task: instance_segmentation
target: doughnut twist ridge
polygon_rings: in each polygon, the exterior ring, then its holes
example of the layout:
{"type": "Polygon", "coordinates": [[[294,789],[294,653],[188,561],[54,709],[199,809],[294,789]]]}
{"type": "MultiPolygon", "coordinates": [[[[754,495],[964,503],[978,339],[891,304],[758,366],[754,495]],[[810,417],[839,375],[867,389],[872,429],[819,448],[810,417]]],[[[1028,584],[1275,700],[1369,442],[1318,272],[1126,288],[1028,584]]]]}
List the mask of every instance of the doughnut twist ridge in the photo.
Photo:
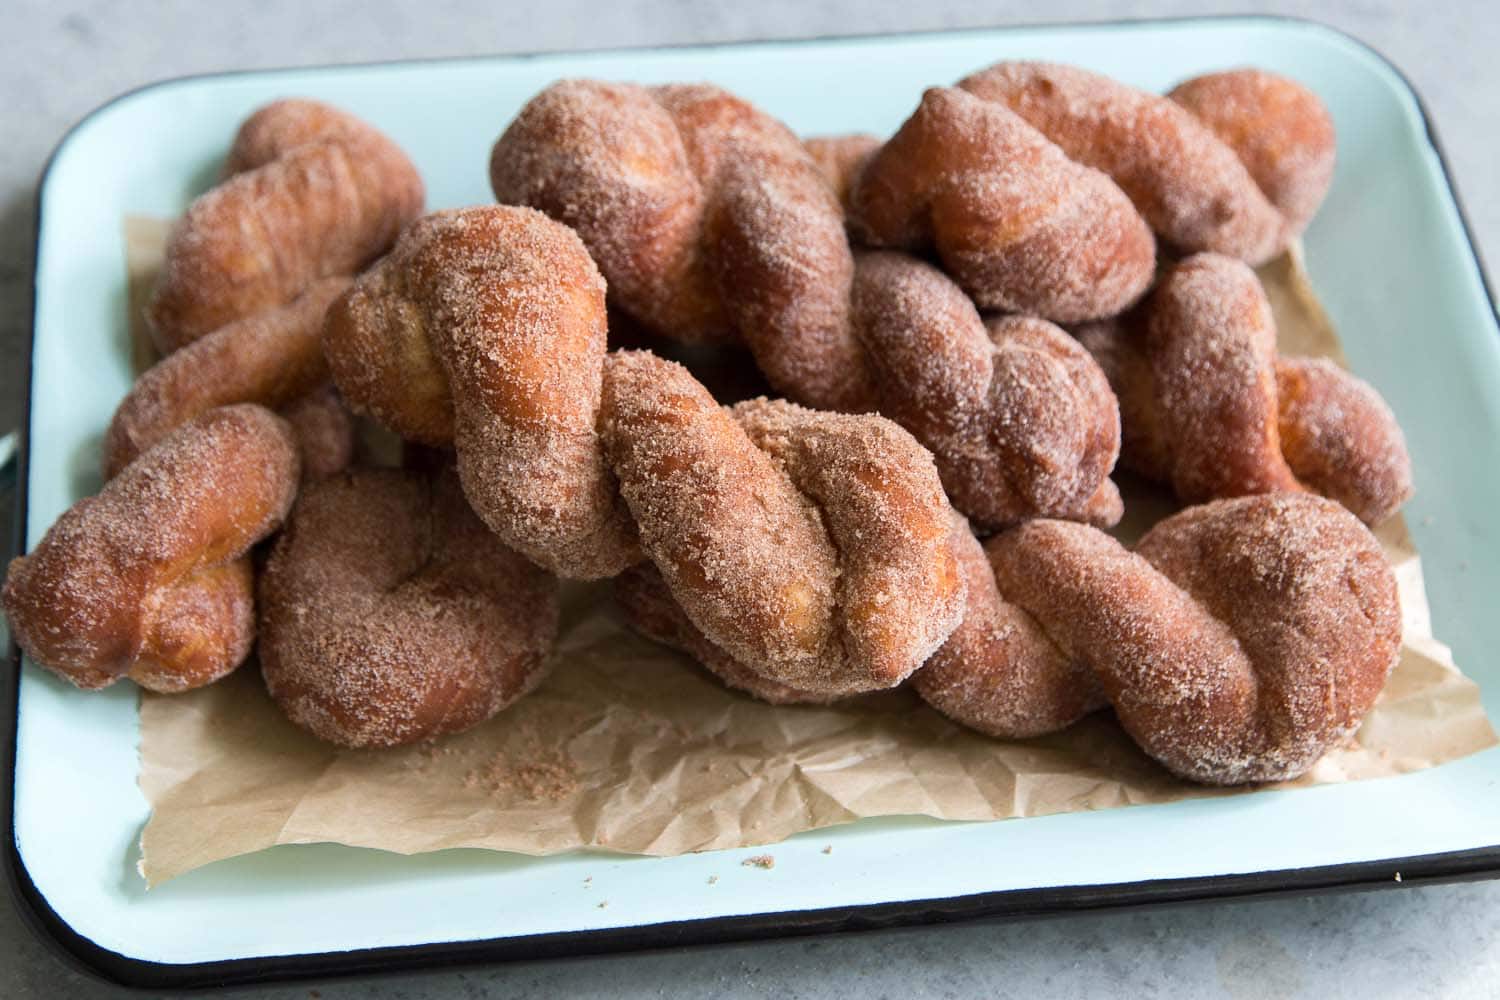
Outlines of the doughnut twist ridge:
{"type": "Polygon", "coordinates": [[[102,688],[126,676],[153,690],[170,693],[206,684],[233,670],[247,656],[254,637],[252,572],[246,552],[280,525],[295,496],[299,472],[297,448],[287,424],[268,410],[249,404],[212,409],[165,437],[122,470],[97,495],[80,500],[60,517],[32,552],[11,562],[2,599],[14,638],[34,660],[82,689],[102,688]]]}
{"type": "Polygon", "coordinates": [[[166,354],[234,321],[290,303],[320,279],[354,274],[386,250],[404,226],[420,214],[425,190],[413,164],[389,138],[353,116],[312,100],[279,100],[259,110],[243,124],[226,161],[228,178],[193,202],[170,236],[160,279],[145,313],[159,350],[166,354]]]}
{"type": "Polygon", "coordinates": [[[1139,309],[1117,321],[1080,329],[1079,338],[1101,364],[1118,398],[1122,416],[1124,465],[1147,477],[1169,484],[1187,502],[1275,491],[1310,490],[1339,501],[1367,523],[1375,524],[1394,514],[1412,493],[1411,466],[1403,435],[1389,407],[1371,386],[1327,360],[1278,357],[1274,319],[1259,280],[1247,265],[1223,255],[1197,254],[1174,265],[1139,309]]]}
{"type": "Polygon", "coordinates": [[[301,493],[259,582],[260,663],[270,694],[292,721],[322,739],[349,747],[389,747],[435,738],[480,724],[531,690],[545,677],[559,616],[556,580],[505,547],[472,513],[451,470],[435,477],[391,469],[360,468],[314,484],[301,493]]]}
{"type": "Polygon", "coordinates": [[[1143,294],[1154,274],[1155,244],[1149,229],[1123,192],[1103,173],[1071,161],[1058,147],[1016,115],[958,89],[928,89],[915,113],[861,168],[851,196],[854,229],[869,245],[935,251],[946,269],[981,308],[1028,313],[1061,323],[1100,318],[1120,312],[1143,294]]]}
{"type": "Polygon", "coordinates": [[[1314,95],[1285,78],[1245,71],[1216,74],[1185,83],[1168,99],[1076,67],[1042,62],[1002,62],[961,80],[957,87],[1016,112],[1074,159],[1110,175],[1164,240],[1182,252],[1214,251],[1259,265],[1281,251],[1312,217],[1332,175],[1333,131],[1327,113],[1314,95]]]}
{"type": "MultiPolygon", "coordinates": [[[[809,155],[781,125],[728,93],[707,87],[644,88],[577,81],[555,85],[533,99],[497,143],[491,159],[492,181],[501,200],[528,203],[575,227],[597,258],[622,309],[669,332],[683,333],[681,301],[714,302],[731,327],[741,332],[773,387],[799,403],[844,411],[877,410],[900,423],[936,454],[945,485],[958,506],[988,528],[1039,515],[1113,522],[1119,518],[1119,499],[1107,478],[1118,449],[1118,411],[1100,371],[1062,332],[1037,322],[984,326],[970,300],[939,271],[913,258],[891,252],[851,254],[837,201],[809,155]],[[673,288],[693,290],[668,301],[673,288]]],[[[869,141],[856,138],[843,156],[868,156],[869,141]]]]}
{"type": "Polygon", "coordinates": [[[946,537],[948,505],[930,457],[910,435],[884,418],[809,411],[789,403],[754,400],[725,411],[684,368],[643,352],[605,353],[605,285],[577,234],[531,209],[499,206],[437,213],[415,223],[394,250],[330,309],[323,339],[335,378],[347,400],[403,436],[456,448],[463,489],[478,514],[508,545],[564,577],[609,577],[648,556],[698,628],[757,672],[778,682],[840,693],[894,686],[925,660],[957,622],[963,591],[946,537]]]}

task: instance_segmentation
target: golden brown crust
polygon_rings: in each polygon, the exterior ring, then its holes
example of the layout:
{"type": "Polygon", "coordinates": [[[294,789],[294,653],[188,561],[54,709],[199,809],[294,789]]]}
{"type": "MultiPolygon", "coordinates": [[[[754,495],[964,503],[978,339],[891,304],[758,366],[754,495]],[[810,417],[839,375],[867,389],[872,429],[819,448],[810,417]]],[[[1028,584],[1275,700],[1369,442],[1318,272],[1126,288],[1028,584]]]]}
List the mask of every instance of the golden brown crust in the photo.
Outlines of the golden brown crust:
{"type": "Polygon", "coordinates": [[[1189,502],[1267,492],[1311,489],[1340,501],[1369,524],[1390,517],[1412,493],[1410,460],[1393,414],[1372,387],[1329,362],[1277,358],[1274,319],[1257,277],[1245,264],[1223,255],[1197,254],[1175,265],[1136,313],[1117,322],[1080,330],[1080,339],[1107,375],[1119,400],[1123,434],[1122,462],[1145,476],[1170,483],[1179,496],[1189,502]]]}
{"type": "Polygon", "coordinates": [[[1374,536],[1342,506],[1305,493],[1224,500],[1189,509],[1158,524],[1131,553],[1094,528],[1066,522],[1036,520],[995,537],[986,546],[1002,594],[1032,615],[1068,658],[1088,664],[1097,674],[1124,727],[1142,748],[1179,776],[1216,785],[1292,779],[1310,768],[1330,747],[1352,734],[1370,709],[1398,655],[1402,623],[1394,577],[1374,536]]]}
{"type": "Polygon", "coordinates": [[[1259,69],[1244,68],[1203,75],[1181,83],[1167,95],[1189,111],[1235,152],[1265,196],[1281,212],[1288,237],[1300,234],[1314,216],[1331,184],[1335,160],[1335,134],[1331,118],[1318,96],[1294,81],[1259,69]]]}
{"type": "Polygon", "coordinates": [[[1121,190],[1102,173],[1074,162],[1039,132],[1001,106],[952,88],[928,89],[915,113],[864,166],[852,198],[855,229],[872,245],[920,250],[933,247],[947,270],[981,308],[1024,312],[1061,322],[1076,322],[1117,314],[1143,294],[1154,272],[1155,246],[1149,229],[1121,190]]]}
{"type": "Polygon", "coordinates": [[[98,495],[81,500],[59,518],[33,552],[12,562],[2,598],[14,637],[33,659],[81,688],[100,688],[130,673],[157,690],[179,689],[222,676],[243,660],[252,640],[248,579],[243,569],[223,569],[278,526],[294,498],[298,477],[297,447],[285,422],[259,406],[247,404],[212,409],[167,436],[108,482],[98,495]]]}
{"type": "Polygon", "coordinates": [[[277,410],[320,388],[330,377],[320,344],[323,317],[329,304],[349,283],[344,277],[317,281],[290,303],[235,321],[170,354],[141,375],[116,410],[105,436],[103,451],[105,476],[111,477],[172,430],[213,407],[251,401],[277,410]]]}
{"type": "Polygon", "coordinates": [[[965,78],[957,86],[983,99],[1009,108],[1057,144],[1070,158],[1105,172],[1121,187],[1152,227],[1167,243],[1184,252],[1216,251],[1259,265],[1284,247],[1287,235],[1285,220],[1257,186],[1243,162],[1204,123],[1175,102],[1077,67],[1041,62],[1013,61],[1000,63],[965,78]]]}
{"type": "Polygon", "coordinates": [[[863,252],[858,255],[852,302],[855,326],[874,373],[881,413],[900,423],[932,451],[945,486],[955,506],[988,530],[1037,516],[1093,520],[1111,524],[1119,520],[1118,498],[1107,479],[1119,453],[1119,411],[1105,375],[1073,338],[1046,321],[1029,317],[1005,317],[983,322],[969,299],[937,269],[898,252],[863,252]],[[1114,502],[1097,502],[1101,491],[1114,502]]]}
{"type": "Polygon", "coordinates": [[[611,576],[649,554],[691,620],[717,644],[777,682],[834,693],[893,686],[914,670],[955,624],[962,593],[942,533],[930,530],[948,508],[930,458],[908,434],[879,417],[815,413],[785,404],[745,403],[731,416],[680,366],[641,352],[604,353],[604,285],[576,234],[531,208],[495,206],[434,214],[414,225],[391,254],[330,310],[324,341],[337,382],[350,403],[403,430],[427,422],[433,396],[445,394],[456,419],[455,443],[465,491],[490,526],[527,555],[574,577],[611,576]],[[891,605],[883,617],[870,610],[883,592],[891,605]],[[884,548],[870,553],[860,531],[884,548]],[[834,607],[842,594],[849,611],[834,607]]]}
{"type": "Polygon", "coordinates": [[[559,615],[556,581],[502,545],[471,512],[451,471],[435,480],[399,470],[364,468],[343,473],[303,490],[260,582],[260,659],[269,692],[292,721],[324,740],[350,747],[384,747],[407,744],[463,730],[486,720],[535,687],[545,675],[559,615]]]}
{"type": "Polygon", "coordinates": [[[230,158],[230,168],[244,168],[193,202],[169,239],[162,273],[146,313],[157,346],[166,354],[236,320],[287,304],[320,279],[355,273],[389,247],[404,225],[421,213],[423,185],[413,165],[392,141],[367,124],[333,108],[304,100],[283,100],[265,107],[248,120],[230,158]]]}

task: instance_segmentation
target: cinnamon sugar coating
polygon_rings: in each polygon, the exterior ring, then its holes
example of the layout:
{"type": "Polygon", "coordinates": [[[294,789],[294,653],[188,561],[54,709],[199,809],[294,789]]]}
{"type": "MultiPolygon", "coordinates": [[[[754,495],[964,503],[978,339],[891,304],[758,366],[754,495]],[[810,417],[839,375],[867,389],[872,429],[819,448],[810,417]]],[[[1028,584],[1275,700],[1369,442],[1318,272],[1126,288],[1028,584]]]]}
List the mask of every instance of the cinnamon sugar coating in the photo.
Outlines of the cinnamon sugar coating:
{"type": "Polygon", "coordinates": [[[1149,229],[1123,192],[1105,174],[1072,161],[1043,134],[1001,106],[956,89],[932,88],[897,134],[872,156],[861,171],[851,199],[854,228],[870,245],[918,250],[933,248],[947,270],[981,308],[1023,312],[1060,322],[1075,322],[1114,315],[1130,305],[1144,292],[1154,273],[1155,245],[1149,229]]]}
{"type": "Polygon", "coordinates": [[[1233,151],[1207,126],[1180,104],[1081,68],[1044,62],[1010,61],[997,64],[963,79],[957,86],[987,101],[1001,104],[1025,119],[1075,160],[1103,171],[1115,180],[1158,234],[1180,252],[1216,251],[1259,265],[1283,249],[1288,234],[1284,220],[1233,151]]]}
{"type": "Polygon", "coordinates": [[[166,354],[234,321],[289,303],[321,279],[355,273],[390,247],[400,230],[420,213],[424,196],[422,182],[410,160],[388,137],[350,115],[310,100],[280,100],[261,109],[244,124],[229,157],[230,177],[194,201],[169,238],[162,273],[146,313],[157,346],[166,354]]]}
{"type": "Polygon", "coordinates": [[[1335,132],[1329,113],[1317,95],[1291,79],[1258,69],[1243,68],[1203,75],[1178,84],[1167,96],[1188,110],[1234,151],[1263,193],[1284,217],[1286,237],[1294,236],[1307,227],[1331,185],[1335,160],[1335,132]]]}
{"type": "Polygon", "coordinates": [[[213,407],[251,401],[275,410],[292,404],[326,384],[330,377],[320,344],[323,317],[329,304],[349,283],[345,278],[319,280],[291,302],[230,323],[168,355],[139,377],[117,408],[105,436],[103,451],[105,476],[112,477],[138,455],[176,428],[213,407]]]}
{"type": "Polygon", "coordinates": [[[254,638],[250,571],[244,553],[279,526],[295,495],[299,472],[296,446],[286,422],[261,407],[247,404],[211,409],[165,437],[120,472],[96,495],[79,501],[59,518],[32,552],[11,562],[2,598],[13,636],[31,658],[81,688],[102,688],[127,675],[156,691],[182,690],[214,680],[240,665],[254,638]]]}
{"type": "Polygon", "coordinates": [[[872,368],[881,412],[906,428],[932,452],[953,505],[989,530],[1038,515],[1115,524],[1122,513],[1118,492],[1107,478],[1119,453],[1119,411],[1105,374],[1071,336],[1042,319],[1014,316],[982,321],[971,301],[939,270],[903,254],[884,251],[858,253],[853,293],[854,325],[872,368]]]}
{"type": "Polygon", "coordinates": [[[1065,656],[1095,671],[1124,728],[1145,751],[1179,776],[1215,785],[1294,779],[1355,730],[1374,702],[1397,658],[1402,624],[1394,576],[1374,536],[1342,506],[1307,494],[1282,494],[1219,501],[1183,511],[1155,526],[1130,553],[1110,537],[1087,526],[1057,521],[1035,520],[992,538],[986,547],[1001,592],[1034,617],[1065,656]]]}
{"type": "Polygon", "coordinates": [[[1119,400],[1123,433],[1122,461],[1140,474],[1169,483],[1186,502],[1267,492],[1309,489],[1338,500],[1367,523],[1375,524],[1396,512],[1412,492],[1411,467],[1402,432],[1391,411],[1371,386],[1327,361],[1277,357],[1275,322],[1257,277],[1244,263],[1221,255],[1199,253],[1176,264],[1137,311],[1113,323],[1095,325],[1079,332],[1081,341],[1101,365],[1119,400]]]}
{"type": "Polygon", "coordinates": [[[962,517],[954,515],[951,530],[952,543],[966,582],[966,607],[961,624],[912,679],[912,687],[925,702],[955,721],[999,739],[1025,739],[1054,732],[1109,704],[1093,674],[1083,662],[1073,659],[1051,640],[1036,619],[1002,595],[987,554],[962,517]]]}
{"type": "Polygon", "coordinates": [[[559,616],[556,580],[504,546],[470,510],[451,471],[435,479],[394,469],[358,468],[307,487],[300,496],[260,581],[260,660],[267,688],[290,720],[320,738],[347,747],[387,747],[412,743],[467,729],[491,717],[535,687],[545,676],[559,616]]]}

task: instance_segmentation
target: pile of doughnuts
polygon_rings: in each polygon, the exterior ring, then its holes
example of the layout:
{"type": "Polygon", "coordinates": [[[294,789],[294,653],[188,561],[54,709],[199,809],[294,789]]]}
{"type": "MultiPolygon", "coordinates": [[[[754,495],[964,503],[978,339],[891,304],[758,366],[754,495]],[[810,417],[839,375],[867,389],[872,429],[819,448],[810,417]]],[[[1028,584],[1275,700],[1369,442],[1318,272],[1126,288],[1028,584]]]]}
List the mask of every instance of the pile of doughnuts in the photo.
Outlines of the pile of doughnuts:
{"type": "Polygon", "coordinates": [[[1162,98],[1073,67],[1011,61],[927,92],[895,135],[801,138],[753,105],[714,86],[559,81],[532,98],[494,143],[488,170],[498,204],[423,213],[423,182],[394,142],[354,116],[309,100],[278,100],[242,124],[220,184],[194,202],[173,233],[147,318],[162,359],[136,382],[105,434],[105,487],[64,513],[33,552],[12,563],[2,597],[14,635],[33,660],[84,689],[129,678],[161,693],[193,689],[233,671],[255,648],[269,694],[297,726],[344,747],[392,747],[460,731],[493,717],[544,679],[557,629],[559,579],[608,580],[627,623],[648,637],[686,652],[731,687],[775,704],[826,703],[904,684],[951,719],[1001,740],[1050,734],[1107,705],[1144,751],[1187,780],[1230,785],[1296,777],[1360,725],[1395,661],[1402,627],[1393,574],[1368,526],[1395,514],[1412,490],[1401,430],[1374,388],[1328,362],[1277,356],[1274,318],[1252,266],[1282,252],[1311,220],[1333,176],[1333,126],[1316,97],[1292,81],[1250,69],[1200,76],[1162,98]],[[1124,513],[1115,464],[1167,485],[1188,505],[1127,549],[1106,532],[1124,513]],[[777,397],[717,398],[696,376],[739,351],[777,397]],[[380,467],[354,445],[357,420],[379,425],[410,445],[405,468],[380,467]]]}

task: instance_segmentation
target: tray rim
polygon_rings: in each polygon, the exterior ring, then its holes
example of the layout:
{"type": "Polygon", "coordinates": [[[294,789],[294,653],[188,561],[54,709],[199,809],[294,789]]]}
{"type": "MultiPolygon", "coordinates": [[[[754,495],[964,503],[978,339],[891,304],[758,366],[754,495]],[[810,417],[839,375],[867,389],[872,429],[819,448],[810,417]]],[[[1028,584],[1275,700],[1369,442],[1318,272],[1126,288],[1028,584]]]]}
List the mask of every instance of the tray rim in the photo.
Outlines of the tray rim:
{"type": "MultiPolygon", "coordinates": [[[[1014,919],[1234,899],[1269,898],[1482,880],[1500,877],[1500,844],[1459,851],[1268,871],[1117,883],[1004,890],[943,897],[705,918],[497,938],[173,964],[135,958],[99,945],[70,926],[33,882],[19,851],[14,820],[22,652],[7,632],[5,656],[11,675],[5,691],[4,781],[0,823],[8,832],[3,859],[5,880],[24,923],[63,964],[96,978],[135,989],[205,989],[223,986],[645,950],[986,919],[1014,919]]],[[[22,417],[15,460],[18,479],[11,535],[15,554],[23,554],[27,519],[38,278],[44,190],[58,156],[85,125],[116,104],[146,92],[183,83],[289,71],[312,72],[550,56],[812,44],[892,38],[951,37],[983,32],[1227,23],[1290,25],[1324,32],[1369,54],[1388,69],[1411,97],[1457,213],[1460,229],[1498,332],[1500,307],[1443,145],[1424,98],[1405,72],[1379,49],[1347,31],[1311,17],[1269,13],[1229,14],[1023,22],[925,30],[527,51],[214,71],[163,78],[123,91],[84,114],[55,144],[39,174],[33,220],[31,337],[27,337],[22,417]]]]}

